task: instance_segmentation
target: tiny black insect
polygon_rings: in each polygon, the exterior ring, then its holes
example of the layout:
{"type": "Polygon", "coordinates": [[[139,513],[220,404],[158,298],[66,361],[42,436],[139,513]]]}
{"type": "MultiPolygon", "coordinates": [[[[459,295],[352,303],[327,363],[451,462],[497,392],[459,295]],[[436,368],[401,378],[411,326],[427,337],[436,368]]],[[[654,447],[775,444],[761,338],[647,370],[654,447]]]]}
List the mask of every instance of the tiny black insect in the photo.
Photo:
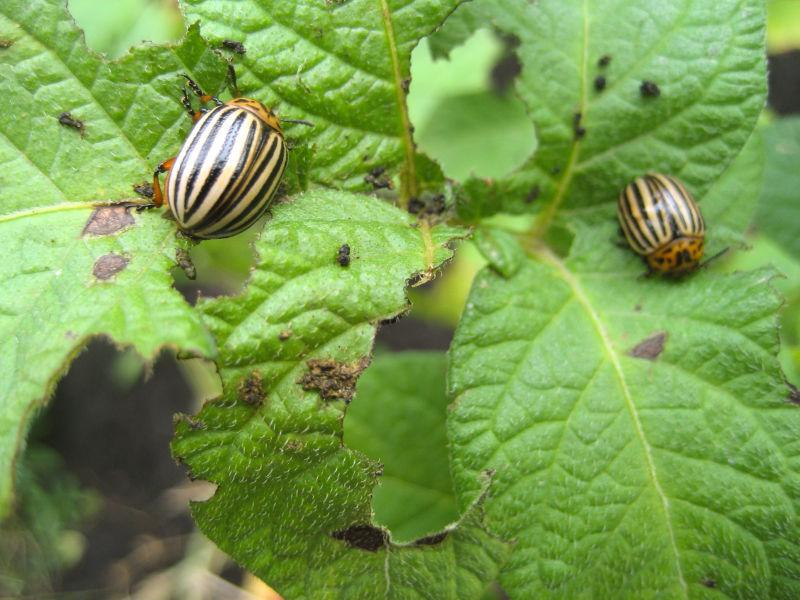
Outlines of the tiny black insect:
{"type": "Polygon", "coordinates": [[[62,112],[58,118],[59,123],[65,126],[73,128],[78,130],[81,137],[84,137],[85,126],[83,122],[77,119],[74,119],[69,112],[62,112]]]}
{"type": "Polygon", "coordinates": [[[372,169],[364,178],[365,183],[372,185],[374,190],[383,189],[392,189],[393,185],[390,179],[384,175],[385,167],[379,166],[372,169]]]}
{"type": "Polygon", "coordinates": [[[350,246],[347,244],[342,244],[339,249],[337,255],[336,259],[339,265],[343,267],[348,267],[350,264],[350,246]]]}
{"type": "Polygon", "coordinates": [[[654,82],[647,80],[642,82],[640,88],[640,92],[643,97],[656,97],[660,96],[661,91],[658,85],[654,82]]]}
{"type": "Polygon", "coordinates": [[[599,60],[598,61],[598,66],[602,68],[607,67],[610,63],[612,59],[611,55],[606,54],[606,55],[601,56],[599,60]]]}
{"type": "Polygon", "coordinates": [[[238,54],[246,54],[246,49],[243,43],[233,40],[226,39],[222,41],[222,46],[228,50],[238,54]]]}
{"type": "Polygon", "coordinates": [[[141,182],[132,186],[134,192],[143,197],[152,198],[154,193],[152,185],[148,182],[141,182]]]}
{"type": "Polygon", "coordinates": [[[529,204],[535,201],[539,197],[541,193],[541,189],[538,185],[534,185],[529,191],[524,200],[525,204],[529,204]]]}
{"type": "Polygon", "coordinates": [[[607,85],[607,81],[605,76],[600,75],[595,78],[594,83],[595,90],[599,92],[605,89],[606,85],[607,85]]]}
{"type": "Polygon", "coordinates": [[[581,127],[582,113],[580,112],[575,112],[573,119],[573,125],[574,135],[576,140],[582,139],[586,135],[586,130],[582,125],[581,127]]]}

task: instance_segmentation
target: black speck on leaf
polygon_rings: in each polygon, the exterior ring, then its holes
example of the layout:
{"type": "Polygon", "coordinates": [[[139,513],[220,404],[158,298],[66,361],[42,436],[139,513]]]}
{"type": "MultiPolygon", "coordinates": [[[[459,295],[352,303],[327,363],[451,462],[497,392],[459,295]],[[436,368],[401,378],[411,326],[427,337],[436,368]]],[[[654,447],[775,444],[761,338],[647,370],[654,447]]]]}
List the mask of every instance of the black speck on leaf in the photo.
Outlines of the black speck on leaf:
{"type": "Polygon", "coordinates": [[[644,80],[640,86],[640,94],[644,97],[654,98],[660,96],[661,92],[659,87],[654,81],[644,80]]]}
{"type": "Polygon", "coordinates": [[[594,83],[595,91],[600,92],[604,90],[607,84],[607,80],[605,76],[600,75],[595,78],[594,83]]]}
{"type": "Polygon", "coordinates": [[[334,531],[331,535],[334,539],[341,540],[351,547],[373,552],[385,547],[388,543],[389,539],[388,532],[381,528],[366,524],[364,525],[354,525],[342,530],[334,531]]]}
{"type": "Polygon", "coordinates": [[[350,264],[350,246],[346,243],[341,245],[337,253],[336,259],[338,263],[341,267],[348,267],[350,264]]]}
{"type": "Polygon", "coordinates": [[[610,63],[612,59],[611,55],[606,54],[606,55],[601,56],[598,60],[598,67],[603,68],[607,67],[610,63]]]}

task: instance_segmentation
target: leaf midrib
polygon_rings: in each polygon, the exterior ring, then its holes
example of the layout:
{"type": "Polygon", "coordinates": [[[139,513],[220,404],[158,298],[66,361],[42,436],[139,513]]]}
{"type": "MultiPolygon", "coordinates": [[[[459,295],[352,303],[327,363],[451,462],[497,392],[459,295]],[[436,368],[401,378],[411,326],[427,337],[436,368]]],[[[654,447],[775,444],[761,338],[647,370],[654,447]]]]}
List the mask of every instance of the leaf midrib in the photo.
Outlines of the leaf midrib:
{"type": "Polygon", "coordinates": [[[566,267],[559,258],[546,249],[539,249],[536,254],[537,258],[554,268],[557,275],[568,285],[577,301],[583,308],[590,320],[601,342],[602,348],[617,377],[623,397],[644,454],[648,474],[664,513],[664,519],[675,564],[675,571],[685,598],[689,597],[688,588],[680,561],[680,555],[670,514],[669,500],[660,483],[651,447],[646,437],[639,413],[627,383],[623,368],[605,326],[579,282],[566,267]]]}

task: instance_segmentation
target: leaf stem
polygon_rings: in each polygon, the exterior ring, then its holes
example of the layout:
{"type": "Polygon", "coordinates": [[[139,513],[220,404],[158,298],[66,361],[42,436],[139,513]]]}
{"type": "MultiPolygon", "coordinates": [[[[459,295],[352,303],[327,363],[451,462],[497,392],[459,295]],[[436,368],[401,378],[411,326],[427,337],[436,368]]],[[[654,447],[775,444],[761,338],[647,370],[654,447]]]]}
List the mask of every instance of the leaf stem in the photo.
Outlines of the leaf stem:
{"type": "Polygon", "coordinates": [[[405,92],[403,88],[403,77],[395,39],[395,34],[390,10],[387,0],[380,0],[383,22],[392,66],[397,103],[400,114],[401,126],[402,130],[401,134],[405,155],[405,163],[401,173],[401,180],[399,200],[399,205],[403,210],[407,210],[410,198],[417,197],[419,193],[415,162],[415,151],[405,92]]]}
{"type": "MultiPolygon", "coordinates": [[[[563,175],[553,199],[542,211],[537,218],[530,232],[529,237],[532,241],[542,239],[545,235],[564,199],[574,175],[580,152],[580,139],[576,136],[573,140],[568,162],[563,175]]],[[[581,54],[580,81],[580,93],[578,113],[581,115],[581,119],[585,122],[588,110],[588,87],[587,82],[589,34],[588,0],[583,0],[582,5],[583,29],[583,42],[581,54]]]]}

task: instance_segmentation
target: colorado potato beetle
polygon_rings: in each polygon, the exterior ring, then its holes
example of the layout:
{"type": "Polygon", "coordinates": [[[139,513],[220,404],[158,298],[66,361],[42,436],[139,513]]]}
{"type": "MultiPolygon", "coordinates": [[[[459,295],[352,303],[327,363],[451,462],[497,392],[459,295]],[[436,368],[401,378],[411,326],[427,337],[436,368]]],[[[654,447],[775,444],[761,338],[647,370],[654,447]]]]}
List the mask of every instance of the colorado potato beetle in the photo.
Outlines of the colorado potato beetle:
{"type": "Polygon", "coordinates": [[[622,231],[630,247],[645,260],[651,271],[663,274],[681,275],[697,268],[704,252],[705,223],[697,203],[681,182],[676,178],[661,174],[651,173],[633,180],[621,193],[618,204],[618,216],[622,231]]]}
{"type": "Polygon", "coordinates": [[[247,229],[264,214],[277,188],[287,164],[287,148],[278,117],[258,100],[238,97],[224,103],[215,97],[204,93],[194,81],[184,74],[188,85],[204,105],[213,101],[214,108],[194,111],[185,87],[181,102],[194,121],[194,126],[176,156],[158,165],[153,176],[153,205],[160,206],[167,203],[181,230],[193,237],[205,239],[228,237],[247,229]],[[167,172],[163,195],[159,182],[159,174],[167,172]]]}

